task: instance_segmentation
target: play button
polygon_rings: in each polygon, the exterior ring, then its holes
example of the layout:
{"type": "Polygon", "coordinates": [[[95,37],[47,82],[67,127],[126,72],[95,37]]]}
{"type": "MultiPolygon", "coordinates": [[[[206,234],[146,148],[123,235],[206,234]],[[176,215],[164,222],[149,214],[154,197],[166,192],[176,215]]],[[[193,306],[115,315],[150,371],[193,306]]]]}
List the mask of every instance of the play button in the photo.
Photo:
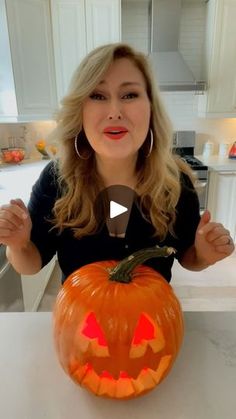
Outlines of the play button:
{"type": "Polygon", "coordinates": [[[111,219],[120,215],[129,210],[125,207],[116,202],[111,200],[110,203],[110,217],[111,219]]]}
{"type": "Polygon", "coordinates": [[[99,229],[104,228],[104,225],[106,225],[108,232],[110,236],[119,237],[124,237],[128,226],[130,215],[132,209],[133,203],[136,199],[136,192],[132,189],[126,186],[122,185],[113,185],[107,188],[106,188],[99,193],[95,201],[94,208],[94,212],[99,229]]]}

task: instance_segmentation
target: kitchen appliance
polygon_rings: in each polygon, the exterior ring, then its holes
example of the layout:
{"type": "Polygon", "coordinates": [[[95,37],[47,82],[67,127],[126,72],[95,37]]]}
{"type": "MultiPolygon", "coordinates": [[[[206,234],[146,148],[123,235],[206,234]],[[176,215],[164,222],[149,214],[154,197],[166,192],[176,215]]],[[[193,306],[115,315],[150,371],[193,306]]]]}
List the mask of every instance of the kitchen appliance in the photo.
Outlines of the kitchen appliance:
{"type": "MultiPolygon", "coordinates": [[[[197,80],[182,55],[179,49],[180,28],[182,9],[182,0],[152,0],[152,14],[151,37],[151,48],[150,59],[155,72],[156,72],[159,86],[162,91],[195,91],[203,92],[206,88],[206,81],[201,79],[197,80]]],[[[208,0],[196,0],[205,7],[208,0]]]]}
{"type": "Polygon", "coordinates": [[[178,131],[174,133],[173,144],[173,152],[181,156],[182,159],[188,164],[194,172],[196,176],[196,181],[194,185],[198,194],[200,205],[200,209],[202,213],[205,210],[207,205],[208,181],[208,167],[198,159],[194,155],[194,151],[196,135],[195,131],[178,131]]]}
{"type": "Polygon", "coordinates": [[[235,141],[229,151],[229,156],[227,157],[234,159],[232,158],[236,159],[236,143],[235,141]]]}
{"type": "Polygon", "coordinates": [[[228,143],[220,143],[219,146],[219,157],[225,158],[228,157],[229,148],[230,144],[228,143]]]}
{"type": "Polygon", "coordinates": [[[206,158],[211,157],[209,156],[213,155],[214,146],[213,142],[208,141],[204,144],[203,149],[203,157],[206,158]]]}
{"type": "Polygon", "coordinates": [[[6,247],[0,243],[0,312],[20,312],[24,311],[24,307],[22,287],[21,280],[21,275],[16,272],[13,268],[8,261],[6,257],[6,247]]]}

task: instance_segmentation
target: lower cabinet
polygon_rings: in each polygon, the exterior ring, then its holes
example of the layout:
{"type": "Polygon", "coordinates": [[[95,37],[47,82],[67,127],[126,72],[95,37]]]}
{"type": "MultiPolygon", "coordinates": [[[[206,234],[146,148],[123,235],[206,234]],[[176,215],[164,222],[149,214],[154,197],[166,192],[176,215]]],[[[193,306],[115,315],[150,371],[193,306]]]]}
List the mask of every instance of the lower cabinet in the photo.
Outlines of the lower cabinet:
{"type": "Polygon", "coordinates": [[[212,220],[222,223],[230,232],[235,243],[236,241],[236,171],[211,171],[209,178],[208,204],[208,208],[212,216],[212,220]]]}
{"type": "Polygon", "coordinates": [[[36,311],[42,298],[51,275],[55,266],[56,260],[56,255],[40,272],[34,275],[21,275],[22,287],[24,307],[24,311],[36,311]]]}

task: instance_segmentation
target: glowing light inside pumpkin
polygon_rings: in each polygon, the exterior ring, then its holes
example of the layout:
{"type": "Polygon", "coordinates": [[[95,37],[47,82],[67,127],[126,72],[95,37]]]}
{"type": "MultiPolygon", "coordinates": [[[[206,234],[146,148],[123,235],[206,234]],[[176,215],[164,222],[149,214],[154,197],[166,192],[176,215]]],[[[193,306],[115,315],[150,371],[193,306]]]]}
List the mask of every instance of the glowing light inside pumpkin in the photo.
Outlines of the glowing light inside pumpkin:
{"type": "Polygon", "coordinates": [[[101,373],[100,377],[103,378],[107,378],[113,380],[113,379],[112,375],[107,371],[105,370],[101,373]]]}
{"type": "Polygon", "coordinates": [[[151,340],[155,338],[155,330],[154,326],[151,321],[147,318],[147,316],[142,313],[140,317],[134,333],[132,344],[136,345],[140,344],[143,340],[151,340]]]}
{"type": "Polygon", "coordinates": [[[107,346],[107,342],[106,340],[103,332],[97,321],[94,313],[89,313],[86,319],[84,328],[82,330],[82,334],[87,337],[91,339],[97,339],[98,343],[102,346],[107,346]]]}
{"type": "Polygon", "coordinates": [[[131,380],[131,378],[128,374],[128,373],[124,371],[120,371],[120,376],[118,377],[123,378],[130,378],[131,380]]]}

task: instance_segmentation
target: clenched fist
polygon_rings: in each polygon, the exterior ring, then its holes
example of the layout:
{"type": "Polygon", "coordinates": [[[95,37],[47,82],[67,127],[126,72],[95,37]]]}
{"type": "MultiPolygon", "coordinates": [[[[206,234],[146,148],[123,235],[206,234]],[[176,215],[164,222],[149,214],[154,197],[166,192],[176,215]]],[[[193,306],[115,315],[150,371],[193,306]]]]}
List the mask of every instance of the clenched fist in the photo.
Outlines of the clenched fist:
{"type": "Polygon", "coordinates": [[[13,249],[21,249],[25,247],[29,243],[32,224],[29,213],[26,207],[21,199],[14,199],[8,204],[0,206],[0,243],[8,246],[13,249]]]}

